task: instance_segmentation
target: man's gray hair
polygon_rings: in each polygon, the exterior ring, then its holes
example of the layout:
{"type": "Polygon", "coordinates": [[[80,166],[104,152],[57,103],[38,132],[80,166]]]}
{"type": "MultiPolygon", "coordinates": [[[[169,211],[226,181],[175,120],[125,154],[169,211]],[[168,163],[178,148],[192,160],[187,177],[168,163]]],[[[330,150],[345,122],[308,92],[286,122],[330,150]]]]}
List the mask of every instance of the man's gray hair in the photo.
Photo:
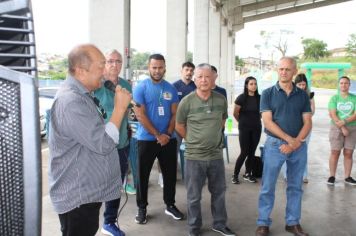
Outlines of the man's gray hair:
{"type": "Polygon", "coordinates": [[[109,49],[111,50],[107,50],[105,53],[105,57],[106,57],[112,54],[117,54],[121,56],[122,58],[122,54],[118,51],[115,49],[109,49]]]}
{"type": "Polygon", "coordinates": [[[297,67],[297,62],[295,58],[288,56],[284,56],[278,61],[286,60],[290,60],[288,61],[292,62],[293,65],[296,69],[297,67]]]}
{"type": "Polygon", "coordinates": [[[196,69],[199,69],[206,68],[211,70],[212,68],[210,64],[206,63],[200,63],[202,64],[198,64],[196,67],[196,69]]]}

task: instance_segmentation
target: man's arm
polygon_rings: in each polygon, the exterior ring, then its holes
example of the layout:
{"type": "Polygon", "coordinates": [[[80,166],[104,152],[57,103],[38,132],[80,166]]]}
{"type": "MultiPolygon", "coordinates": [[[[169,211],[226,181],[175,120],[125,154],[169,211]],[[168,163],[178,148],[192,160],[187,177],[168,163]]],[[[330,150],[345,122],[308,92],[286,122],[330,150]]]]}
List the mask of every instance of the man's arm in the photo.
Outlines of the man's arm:
{"type": "Polygon", "coordinates": [[[273,121],[272,116],[272,112],[270,111],[263,111],[262,114],[262,120],[265,128],[273,134],[279,138],[287,142],[293,137],[291,137],[286,133],[273,121]]]}
{"type": "Polygon", "coordinates": [[[312,127],[312,114],[310,113],[303,113],[302,117],[303,119],[303,126],[298,135],[296,138],[298,140],[303,142],[306,138],[310,132],[310,131],[312,127]]]}
{"type": "Polygon", "coordinates": [[[140,107],[134,107],[135,114],[137,119],[146,130],[157,138],[157,137],[160,133],[159,132],[153,125],[148,118],[146,114],[146,111],[144,103],[143,105],[142,103],[140,107]]]}
{"type": "Polygon", "coordinates": [[[263,112],[262,113],[262,118],[265,128],[271,132],[273,134],[279,138],[286,141],[289,145],[283,145],[280,147],[281,151],[282,152],[286,154],[290,153],[300,147],[301,143],[309,133],[311,126],[311,115],[312,114],[308,113],[303,114],[303,121],[305,120],[304,115],[308,117],[310,117],[310,123],[306,117],[306,122],[307,124],[304,123],[303,127],[299,135],[295,138],[292,137],[286,133],[274,122],[273,121],[272,116],[272,112],[270,111],[265,111],[263,112]],[[305,134],[306,133],[306,136],[301,136],[305,134]],[[303,133],[302,132],[301,134],[302,130],[304,130],[303,133]]]}
{"type": "Polygon", "coordinates": [[[175,124],[176,116],[177,108],[178,104],[177,103],[173,103],[171,106],[171,111],[172,117],[171,117],[169,125],[167,131],[167,132],[170,137],[173,133],[175,129],[175,124]]]}
{"type": "Polygon", "coordinates": [[[110,120],[118,129],[120,128],[123,117],[127,114],[126,112],[129,105],[132,97],[130,93],[124,88],[119,87],[121,86],[117,86],[115,91],[114,106],[113,112],[111,117],[110,120]]]}
{"type": "Polygon", "coordinates": [[[183,138],[186,138],[186,124],[176,122],[175,124],[175,128],[176,132],[183,138]]]}

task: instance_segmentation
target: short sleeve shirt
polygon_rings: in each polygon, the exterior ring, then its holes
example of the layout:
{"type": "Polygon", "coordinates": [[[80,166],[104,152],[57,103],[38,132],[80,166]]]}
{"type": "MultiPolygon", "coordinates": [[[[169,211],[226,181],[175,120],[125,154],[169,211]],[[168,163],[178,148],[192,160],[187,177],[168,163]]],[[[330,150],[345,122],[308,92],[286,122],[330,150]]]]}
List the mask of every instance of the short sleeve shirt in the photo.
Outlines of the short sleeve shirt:
{"type": "Polygon", "coordinates": [[[214,91],[218,93],[219,93],[225,97],[226,100],[227,98],[227,94],[226,89],[223,88],[219,86],[217,86],[212,90],[214,91]]]}
{"type": "MultiPolygon", "coordinates": [[[[336,95],[332,96],[329,102],[328,107],[329,110],[336,110],[336,114],[338,118],[342,120],[346,119],[356,113],[356,95],[350,93],[346,98],[344,98],[340,95],[336,95]]],[[[346,124],[348,126],[356,126],[356,121],[353,121],[346,124]]]]}
{"type": "Polygon", "coordinates": [[[180,103],[177,110],[176,121],[179,123],[186,125],[185,150],[185,158],[189,160],[213,160],[222,158],[223,137],[222,128],[223,120],[227,119],[227,100],[220,94],[213,92],[207,101],[204,101],[194,92],[186,96],[180,103]]]}
{"type": "MultiPolygon", "coordinates": [[[[106,117],[105,122],[108,122],[111,118],[114,107],[114,98],[115,94],[104,86],[101,87],[94,92],[94,96],[98,98],[100,100],[100,104],[102,105],[105,110],[107,114],[107,119],[106,117]]],[[[128,135],[128,117],[124,115],[119,131],[119,143],[117,147],[120,149],[125,147],[129,144],[128,135]]],[[[132,89],[131,85],[127,81],[122,78],[119,78],[118,82],[118,86],[119,85],[127,90],[131,93],[132,93],[132,89]]]]}
{"type": "Polygon", "coordinates": [[[239,117],[238,128],[241,129],[247,128],[250,129],[261,129],[261,119],[259,110],[260,106],[260,96],[245,96],[245,94],[241,94],[236,98],[235,103],[235,104],[240,106],[241,107],[239,117]]]}
{"type": "MultiPolygon", "coordinates": [[[[166,81],[162,80],[158,83],[153,83],[151,78],[147,78],[136,86],[133,91],[133,97],[134,101],[145,106],[146,115],[155,128],[161,133],[167,133],[167,132],[172,115],[171,108],[172,105],[179,102],[177,91],[173,85],[166,81]]],[[[153,141],[157,139],[150,133],[139,123],[136,135],[137,140],[153,141]]]]}
{"type": "Polygon", "coordinates": [[[181,80],[179,80],[175,82],[174,81],[173,86],[177,89],[179,100],[180,101],[187,95],[192,92],[196,89],[196,86],[194,82],[192,81],[189,82],[191,83],[186,84],[181,80]]]}
{"type": "MultiPolygon", "coordinates": [[[[271,87],[264,90],[261,97],[260,108],[260,112],[272,111],[272,119],[284,132],[293,137],[297,137],[304,124],[303,121],[303,113],[311,113],[310,99],[305,91],[300,89],[293,84],[293,88],[291,92],[287,97],[287,95],[277,82],[277,84],[271,87]]],[[[265,129],[267,135],[274,136],[269,130],[265,129]]]]}

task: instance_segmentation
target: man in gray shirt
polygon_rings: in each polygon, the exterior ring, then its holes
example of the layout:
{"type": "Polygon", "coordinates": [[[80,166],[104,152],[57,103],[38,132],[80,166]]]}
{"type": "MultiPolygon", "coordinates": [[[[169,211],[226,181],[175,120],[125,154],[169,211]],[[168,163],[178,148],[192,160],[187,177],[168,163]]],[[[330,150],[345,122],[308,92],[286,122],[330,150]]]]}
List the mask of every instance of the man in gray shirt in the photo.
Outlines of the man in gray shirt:
{"type": "Polygon", "coordinates": [[[49,174],[50,196],[55,210],[59,215],[61,226],[62,235],[69,236],[90,236],[96,234],[99,224],[99,212],[102,202],[120,198],[121,175],[116,146],[119,139],[119,133],[118,129],[131,99],[130,93],[119,86],[116,89],[115,104],[113,112],[109,121],[106,125],[104,121],[106,113],[97,100],[92,96],[92,92],[100,87],[105,64],[105,58],[98,48],[90,44],[76,46],[68,55],[69,73],[66,80],[59,90],[57,94],[51,110],[51,128],[48,142],[50,151],[49,168],[49,174]]]}

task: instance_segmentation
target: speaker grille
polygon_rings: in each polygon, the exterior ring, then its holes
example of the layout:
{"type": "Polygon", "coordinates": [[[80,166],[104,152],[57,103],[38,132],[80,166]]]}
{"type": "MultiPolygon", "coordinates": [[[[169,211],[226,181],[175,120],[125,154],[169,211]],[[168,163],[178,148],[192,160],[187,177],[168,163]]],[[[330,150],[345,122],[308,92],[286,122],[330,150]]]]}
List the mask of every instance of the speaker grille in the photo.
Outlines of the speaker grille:
{"type": "Polygon", "coordinates": [[[22,130],[21,123],[20,84],[2,79],[0,78],[0,161],[0,186],[1,190],[0,199],[0,235],[8,236],[13,235],[23,235],[24,215],[24,195],[23,172],[22,130]]]}

